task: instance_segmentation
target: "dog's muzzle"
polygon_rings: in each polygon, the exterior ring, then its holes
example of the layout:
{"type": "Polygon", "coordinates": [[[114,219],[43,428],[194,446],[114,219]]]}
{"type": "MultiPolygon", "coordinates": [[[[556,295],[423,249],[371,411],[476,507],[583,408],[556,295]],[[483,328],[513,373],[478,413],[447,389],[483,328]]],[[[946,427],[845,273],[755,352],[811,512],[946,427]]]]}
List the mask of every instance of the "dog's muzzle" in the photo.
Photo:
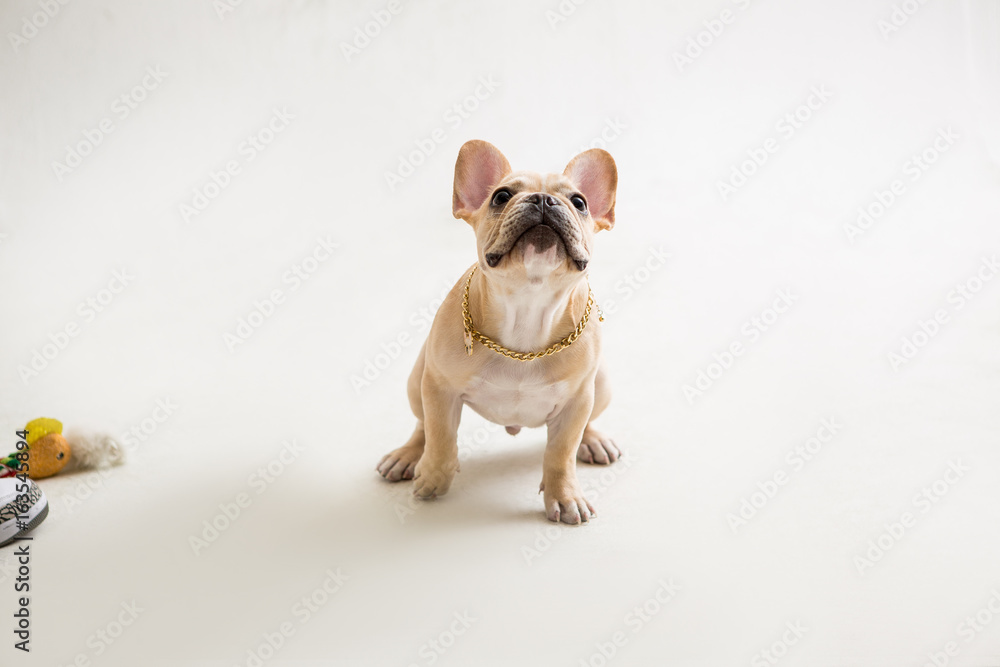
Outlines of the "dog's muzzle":
{"type": "Polygon", "coordinates": [[[572,214],[556,197],[542,193],[533,193],[522,200],[509,212],[501,227],[498,237],[483,254],[489,267],[496,267],[502,259],[514,246],[523,235],[536,226],[543,225],[552,229],[561,240],[569,257],[580,271],[585,270],[589,262],[589,256],[583,245],[581,231],[574,222],[572,214]]]}

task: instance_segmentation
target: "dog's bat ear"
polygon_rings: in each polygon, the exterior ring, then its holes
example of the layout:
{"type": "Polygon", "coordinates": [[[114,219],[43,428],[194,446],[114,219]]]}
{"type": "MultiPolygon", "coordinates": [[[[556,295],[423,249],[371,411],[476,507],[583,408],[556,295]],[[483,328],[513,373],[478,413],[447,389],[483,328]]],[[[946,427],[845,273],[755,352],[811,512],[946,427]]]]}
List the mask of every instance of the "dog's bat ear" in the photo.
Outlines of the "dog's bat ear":
{"type": "Polygon", "coordinates": [[[611,155],[603,149],[594,148],[581,153],[571,160],[563,172],[586,197],[590,213],[599,229],[611,229],[615,222],[614,211],[617,183],[617,170],[615,162],[611,155]]]}
{"type": "Polygon", "coordinates": [[[479,140],[472,140],[465,143],[460,149],[455,168],[453,199],[453,213],[455,217],[467,220],[483,203],[489,196],[493,189],[511,170],[509,163],[503,154],[492,144],[479,140]]]}

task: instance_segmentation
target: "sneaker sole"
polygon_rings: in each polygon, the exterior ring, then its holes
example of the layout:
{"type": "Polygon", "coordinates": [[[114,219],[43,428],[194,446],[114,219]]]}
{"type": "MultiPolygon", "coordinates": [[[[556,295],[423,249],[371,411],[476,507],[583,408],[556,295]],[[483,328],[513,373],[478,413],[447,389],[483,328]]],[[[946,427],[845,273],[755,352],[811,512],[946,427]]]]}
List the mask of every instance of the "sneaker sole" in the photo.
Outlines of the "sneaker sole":
{"type": "MultiPolygon", "coordinates": [[[[49,506],[46,498],[42,509],[32,518],[28,521],[26,527],[16,532],[11,536],[6,538],[0,533],[0,548],[5,546],[15,540],[19,537],[34,530],[38,525],[42,523],[47,516],[49,511],[49,506]]],[[[16,526],[15,519],[10,522],[16,526]]],[[[4,526],[0,526],[1,531],[4,526]]]]}

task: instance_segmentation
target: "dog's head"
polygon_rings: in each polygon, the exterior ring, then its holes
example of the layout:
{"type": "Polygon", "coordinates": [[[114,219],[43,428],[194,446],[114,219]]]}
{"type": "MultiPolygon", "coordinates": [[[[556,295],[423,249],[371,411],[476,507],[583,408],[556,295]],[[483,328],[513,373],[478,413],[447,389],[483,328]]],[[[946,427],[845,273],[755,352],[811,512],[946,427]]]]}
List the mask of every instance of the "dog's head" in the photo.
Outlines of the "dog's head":
{"type": "Polygon", "coordinates": [[[473,140],[464,144],[460,150],[455,170],[453,209],[454,216],[466,220],[476,232],[480,269],[506,281],[536,285],[569,282],[583,274],[590,262],[594,236],[600,230],[613,228],[617,175],[616,165],[610,154],[600,149],[590,149],[572,159],[562,174],[543,175],[526,171],[512,172],[508,161],[500,151],[488,142],[473,140]]]}

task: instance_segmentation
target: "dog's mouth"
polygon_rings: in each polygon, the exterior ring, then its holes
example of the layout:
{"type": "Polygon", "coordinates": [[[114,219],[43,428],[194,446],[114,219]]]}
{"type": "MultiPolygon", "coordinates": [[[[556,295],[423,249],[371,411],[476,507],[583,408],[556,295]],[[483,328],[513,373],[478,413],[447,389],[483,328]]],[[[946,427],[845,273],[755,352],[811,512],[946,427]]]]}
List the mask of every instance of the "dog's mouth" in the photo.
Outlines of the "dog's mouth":
{"type": "Polygon", "coordinates": [[[558,244],[565,252],[566,246],[566,242],[562,235],[553,227],[544,221],[529,228],[525,231],[516,239],[513,248],[520,244],[529,244],[535,247],[535,251],[544,252],[550,249],[554,245],[558,244]]]}
{"type": "Polygon", "coordinates": [[[497,267],[504,257],[514,249],[530,246],[538,253],[544,253],[557,246],[555,252],[563,256],[568,256],[575,267],[581,271],[585,270],[589,262],[589,255],[583,246],[581,233],[565,213],[557,209],[535,214],[531,212],[510,219],[503,224],[497,238],[487,249],[484,256],[489,267],[497,267]]]}

